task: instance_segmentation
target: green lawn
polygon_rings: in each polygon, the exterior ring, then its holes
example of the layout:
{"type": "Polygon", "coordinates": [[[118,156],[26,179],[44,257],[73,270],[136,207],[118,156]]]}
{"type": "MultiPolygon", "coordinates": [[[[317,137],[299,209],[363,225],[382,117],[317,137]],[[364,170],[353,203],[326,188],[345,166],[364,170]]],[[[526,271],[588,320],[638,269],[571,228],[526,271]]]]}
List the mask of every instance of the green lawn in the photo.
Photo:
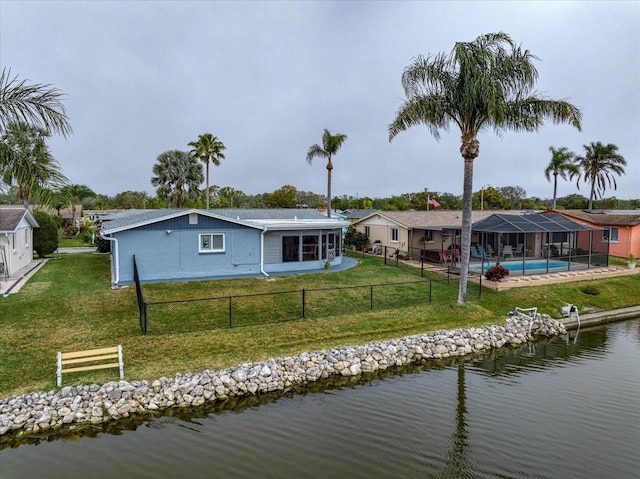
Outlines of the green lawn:
{"type": "MultiPolygon", "coordinates": [[[[456,305],[457,285],[453,281],[449,287],[439,282],[433,289],[433,304],[429,305],[427,299],[416,305],[416,286],[395,289],[392,295],[398,307],[370,311],[359,304],[369,301],[362,290],[340,290],[336,287],[414,281],[421,278],[403,269],[382,265],[377,258],[359,259],[359,265],[349,270],[315,274],[294,275],[269,281],[262,278],[144,285],[146,300],[152,302],[169,300],[327,288],[331,293],[315,299],[306,319],[230,329],[220,329],[192,332],[141,335],[134,287],[112,290],[109,286],[109,256],[81,253],[53,258],[15,294],[0,299],[0,397],[55,388],[55,353],[123,344],[126,380],[151,379],[207,369],[212,369],[279,356],[295,355],[301,352],[392,338],[438,330],[501,323],[515,306],[538,306],[541,311],[557,316],[565,302],[602,309],[612,309],[638,304],[637,292],[640,288],[640,275],[589,282],[596,284],[601,294],[595,296],[582,293],[585,283],[570,283],[515,289],[499,292],[484,289],[482,299],[477,300],[477,285],[469,283],[469,302],[464,308],[456,305]]],[[[112,369],[64,376],[64,384],[102,383],[118,378],[112,369]]],[[[274,306],[261,301],[241,305],[249,314],[260,319],[261,311],[272,311],[274,306]]]]}

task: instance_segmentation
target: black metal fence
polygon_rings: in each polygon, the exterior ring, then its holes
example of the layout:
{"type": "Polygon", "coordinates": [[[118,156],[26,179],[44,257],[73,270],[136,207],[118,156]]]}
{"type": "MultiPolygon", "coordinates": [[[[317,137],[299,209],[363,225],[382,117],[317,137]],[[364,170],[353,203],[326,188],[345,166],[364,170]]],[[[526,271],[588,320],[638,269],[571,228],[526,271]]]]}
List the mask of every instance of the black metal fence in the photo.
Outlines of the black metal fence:
{"type": "Polygon", "coordinates": [[[146,335],[147,320],[146,305],[142,288],[140,282],[135,254],[133,257],[133,263],[134,279],[136,290],[136,294],[139,311],[139,321],[142,332],[146,335]]]}
{"type": "Polygon", "coordinates": [[[425,280],[317,289],[309,289],[257,294],[214,297],[171,301],[145,302],[142,297],[141,315],[141,330],[143,334],[162,334],[242,327],[306,319],[316,319],[341,314],[348,314],[376,310],[386,310],[420,304],[431,304],[435,295],[448,298],[455,292],[446,279],[440,280],[425,280]]]}
{"type": "MultiPolygon", "coordinates": [[[[163,334],[242,327],[308,319],[315,319],[342,314],[358,313],[375,310],[387,310],[422,304],[432,304],[435,297],[443,301],[455,301],[459,283],[458,278],[459,271],[450,265],[441,269],[442,278],[377,284],[299,290],[166,301],[146,302],[139,278],[138,269],[134,255],[134,275],[139,311],[139,321],[142,334],[163,334]]],[[[423,277],[425,273],[425,262],[418,250],[413,252],[421,265],[409,265],[393,248],[385,248],[384,254],[378,257],[387,265],[397,267],[416,275],[423,277]]],[[[478,297],[482,296],[481,282],[478,286],[478,297]]]]}

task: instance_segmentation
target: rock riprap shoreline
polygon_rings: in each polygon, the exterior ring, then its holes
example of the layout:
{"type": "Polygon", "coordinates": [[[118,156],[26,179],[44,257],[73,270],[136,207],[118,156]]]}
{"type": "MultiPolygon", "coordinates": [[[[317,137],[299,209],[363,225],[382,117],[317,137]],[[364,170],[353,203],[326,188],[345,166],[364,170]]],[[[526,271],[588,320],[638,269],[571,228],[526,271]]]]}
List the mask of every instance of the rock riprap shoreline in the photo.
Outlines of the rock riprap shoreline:
{"type": "Polygon", "coordinates": [[[563,324],[545,315],[539,315],[534,321],[529,335],[529,319],[521,317],[508,318],[505,325],[443,331],[388,341],[374,342],[363,345],[304,353],[294,357],[276,358],[215,371],[207,371],[154,380],[109,382],[103,385],[68,386],[56,391],[25,394],[0,400],[0,435],[11,433],[37,433],[44,430],[82,423],[99,424],[141,414],[177,407],[197,407],[211,401],[223,401],[227,398],[276,392],[334,376],[353,376],[422,361],[462,356],[497,348],[520,345],[534,339],[567,334],[563,324]]]}

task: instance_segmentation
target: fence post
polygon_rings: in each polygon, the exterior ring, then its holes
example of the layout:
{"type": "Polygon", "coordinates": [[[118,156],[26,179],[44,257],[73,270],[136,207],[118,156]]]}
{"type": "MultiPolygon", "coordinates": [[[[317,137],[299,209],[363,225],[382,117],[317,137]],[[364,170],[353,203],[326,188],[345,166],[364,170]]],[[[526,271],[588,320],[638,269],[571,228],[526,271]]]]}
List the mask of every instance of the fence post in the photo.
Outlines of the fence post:
{"type": "Polygon", "coordinates": [[[302,292],[302,318],[305,319],[306,317],[306,291],[303,287],[302,292]]]}
{"type": "Polygon", "coordinates": [[[481,271],[480,276],[479,283],[478,298],[479,299],[481,299],[482,295],[482,282],[483,274],[481,271]]]}
{"type": "Polygon", "coordinates": [[[370,309],[373,310],[373,285],[370,285],[370,309]]]}
{"type": "Polygon", "coordinates": [[[228,300],[229,304],[229,309],[228,307],[229,313],[229,327],[230,329],[233,328],[232,319],[232,296],[229,296],[228,300]]]}
{"type": "Polygon", "coordinates": [[[147,335],[148,330],[147,313],[147,303],[143,301],[143,335],[147,335]]]}

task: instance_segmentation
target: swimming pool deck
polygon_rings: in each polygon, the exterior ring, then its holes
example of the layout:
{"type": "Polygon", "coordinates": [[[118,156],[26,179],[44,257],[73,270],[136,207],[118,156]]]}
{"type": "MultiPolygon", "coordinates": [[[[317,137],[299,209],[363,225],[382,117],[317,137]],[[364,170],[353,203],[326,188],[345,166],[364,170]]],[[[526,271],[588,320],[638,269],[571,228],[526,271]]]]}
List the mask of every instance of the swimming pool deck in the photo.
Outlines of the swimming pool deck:
{"type": "MultiPolygon", "coordinates": [[[[513,274],[505,278],[498,282],[490,281],[483,277],[482,282],[483,286],[499,291],[520,287],[535,286],[558,283],[593,280],[631,275],[640,273],[640,268],[629,269],[621,266],[610,266],[606,267],[597,267],[586,269],[525,275],[517,274],[513,274]]],[[[437,272],[446,273],[447,269],[443,265],[429,264],[425,264],[425,268],[437,272]]],[[[478,284],[480,281],[480,275],[469,275],[468,281],[478,284]]],[[[420,263],[415,261],[404,261],[415,266],[420,267],[420,263]]]]}
{"type": "MultiPolygon", "coordinates": [[[[567,271],[527,275],[516,275],[510,276],[498,282],[482,279],[483,286],[489,287],[497,291],[520,287],[579,281],[584,281],[626,276],[640,273],[640,269],[629,269],[624,267],[610,266],[571,271],[567,271]]],[[[468,280],[477,283],[479,282],[479,277],[473,276],[468,280]]]]}

